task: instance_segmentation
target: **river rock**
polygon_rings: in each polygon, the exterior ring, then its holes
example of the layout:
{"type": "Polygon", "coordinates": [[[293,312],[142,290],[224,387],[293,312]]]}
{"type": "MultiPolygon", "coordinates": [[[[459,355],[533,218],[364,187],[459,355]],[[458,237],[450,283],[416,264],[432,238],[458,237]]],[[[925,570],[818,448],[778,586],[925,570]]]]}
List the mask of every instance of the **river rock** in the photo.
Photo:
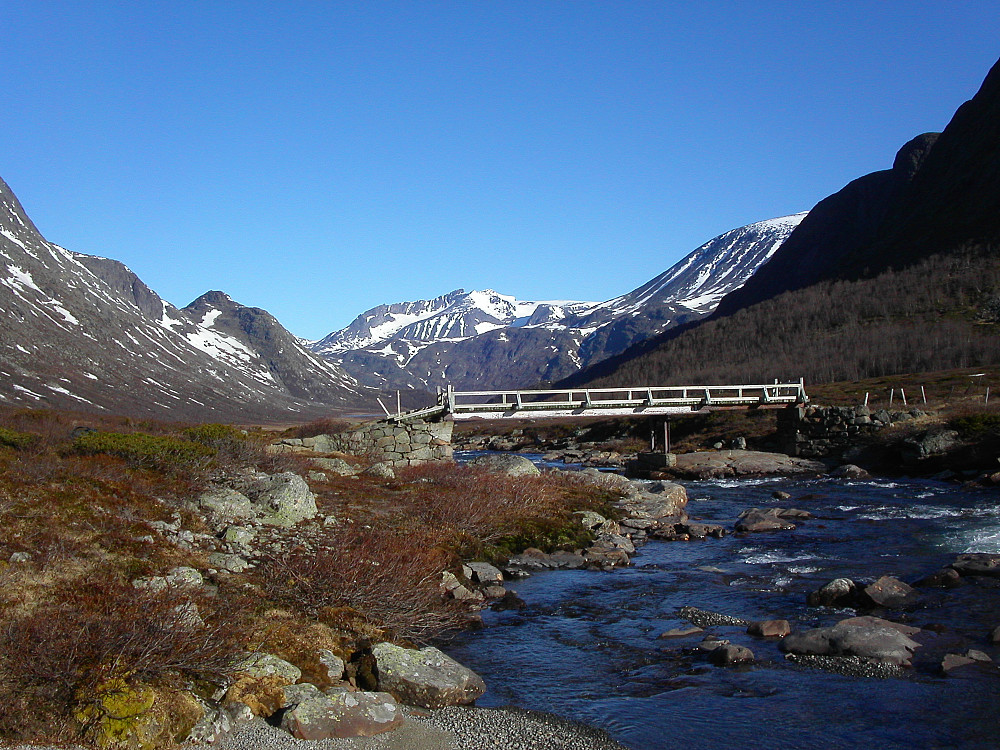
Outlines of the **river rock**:
{"type": "Polygon", "coordinates": [[[962,655],[949,653],[944,656],[940,665],[940,671],[945,674],[957,668],[978,664],[977,660],[962,655]]]}
{"type": "Polygon", "coordinates": [[[898,608],[914,604],[919,597],[916,591],[909,585],[893,577],[884,576],[863,589],[864,593],[875,605],[888,608],[898,608]]]}
{"type": "Polygon", "coordinates": [[[807,605],[812,606],[835,606],[839,607],[854,606],[858,599],[860,589],[856,583],[850,579],[844,578],[837,578],[826,584],[816,591],[807,595],[807,605]]]}
{"type": "Polygon", "coordinates": [[[657,637],[664,639],[683,637],[699,634],[704,632],[703,628],[692,625],[688,626],[676,627],[663,632],[657,637]]]}
{"type": "Polygon", "coordinates": [[[261,523],[288,528],[305,519],[314,517],[317,513],[315,497],[302,477],[292,472],[285,472],[280,474],[265,476],[257,479],[251,484],[246,493],[260,514],[261,523]]]}
{"type": "Polygon", "coordinates": [[[489,563],[483,562],[471,562],[463,564],[468,570],[467,576],[471,581],[485,584],[502,584],[503,580],[503,575],[501,571],[489,563]]]}
{"type": "Polygon", "coordinates": [[[920,628],[890,621],[870,615],[849,618],[839,621],[839,624],[866,627],[886,627],[894,629],[906,636],[911,636],[921,632],[920,628]]]}
{"type": "Polygon", "coordinates": [[[929,575],[915,582],[914,586],[923,587],[950,588],[955,588],[962,585],[961,576],[958,571],[952,568],[945,568],[929,575]]]}
{"type": "Polygon", "coordinates": [[[757,508],[750,508],[741,513],[735,525],[735,531],[743,533],[772,531],[777,530],[792,530],[796,528],[794,524],[779,516],[782,509],[776,508],[761,509],[757,508]]]}
{"type": "Polygon", "coordinates": [[[958,556],[950,566],[963,576],[980,576],[1000,578],[1000,555],[985,553],[966,553],[958,556]]]}
{"type": "Polygon", "coordinates": [[[709,652],[709,660],[714,664],[718,666],[731,666],[739,664],[745,664],[754,662],[755,657],[752,651],[747,647],[730,643],[724,643],[709,652]]]}
{"type": "Polygon", "coordinates": [[[990,643],[996,644],[1000,643],[1000,624],[990,632],[989,639],[990,643]]]}
{"type": "Polygon", "coordinates": [[[780,619],[778,620],[770,620],[751,622],[747,629],[747,633],[759,637],[783,637],[788,635],[791,631],[789,620],[780,619]]]}
{"type": "Polygon", "coordinates": [[[303,740],[318,740],[351,737],[367,737],[393,730],[403,723],[405,717],[392,695],[385,692],[347,692],[330,695],[319,694],[307,698],[285,712],[281,720],[281,727],[297,738],[303,740]]]}
{"type": "Polygon", "coordinates": [[[920,645],[894,628],[880,625],[870,626],[841,622],[833,626],[812,629],[790,634],[783,639],[780,645],[782,651],[795,654],[840,656],[855,656],[902,665],[909,663],[914,651],[920,645]]]}
{"type": "Polygon", "coordinates": [[[832,477],[846,479],[852,479],[857,480],[870,478],[870,473],[858,466],[853,464],[845,464],[838,467],[828,474],[832,477]]]}
{"type": "Polygon", "coordinates": [[[407,649],[387,643],[380,643],[372,650],[377,662],[379,689],[391,694],[404,704],[432,709],[446,706],[471,704],[485,692],[486,686],[479,676],[434,647],[426,647],[419,650],[407,649]]]}
{"type": "Polygon", "coordinates": [[[525,457],[511,454],[496,454],[481,456],[469,461],[468,465],[494,473],[503,474],[513,477],[526,476],[534,476],[540,474],[538,467],[525,457]]]}

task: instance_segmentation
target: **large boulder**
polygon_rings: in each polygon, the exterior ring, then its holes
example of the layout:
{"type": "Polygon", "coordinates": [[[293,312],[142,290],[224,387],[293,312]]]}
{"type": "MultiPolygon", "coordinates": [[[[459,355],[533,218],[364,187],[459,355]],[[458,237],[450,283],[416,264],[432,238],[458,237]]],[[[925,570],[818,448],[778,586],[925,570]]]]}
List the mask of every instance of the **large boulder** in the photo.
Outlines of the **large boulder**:
{"type": "Polygon", "coordinates": [[[316,740],[351,737],[367,737],[393,730],[404,722],[404,715],[393,697],[385,692],[346,692],[332,695],[312,694],[286,711],[281,717],[281,727],[297,738],[304,740],[316,740]]]}
{"type": "Polygon", "coordinates": [[[540,474],[539,469],[528,459],[521,456],[510,454],[494,454],[476,457],[467,464],[490,472],[516,477],[523,476],[532,476],[540,474]]]}
{"type": "Polygon", "coordinates": [[[407,649],[387,643],[380,643],[373,650],[377,665],[379,689],[391,694],[404,704],[433,709],[446,706],[471,704],[486,691],[486,685],[479,676],[434,647],[426,647],[419,650],[407,649]]]}
{"type": "Polygon", "coordinates": [[[303,520],[314,517],[318,512],[314,495],[303,478],[292,472],[285,472],[280,474],[260,477],[251,484],[246,493],[259,513],[261,522],[265,524],[283,527],[290,527],[303,520]]]}
{"type": "Polygon", "coordinates": [[[896,628],[889,625],[860,623],[847,620],[830,627],[816,628],[790,634],[783,639],[780,646],[783,651],[794,654],[837,656],[855,656],[898,665],[909,664],[914,651],[920,645],[896,628]]]}

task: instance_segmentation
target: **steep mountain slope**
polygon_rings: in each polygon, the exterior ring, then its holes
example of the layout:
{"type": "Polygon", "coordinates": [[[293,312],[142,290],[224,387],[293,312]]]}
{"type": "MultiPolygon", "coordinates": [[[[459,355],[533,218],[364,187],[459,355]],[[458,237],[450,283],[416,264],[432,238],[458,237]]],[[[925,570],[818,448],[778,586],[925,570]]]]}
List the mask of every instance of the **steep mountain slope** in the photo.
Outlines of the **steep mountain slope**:
{"type": "Polygon", "coordinates": [[[940,136],[919,136],[901,149],[891,170],[862,177],[818,204],[762,270],[742,288],[725,298],[711,317],[648,341],[567,380],[566,384],[622,384],[639,379],[653,383],[741,381],[805,376],[808,380],[858,379],[899,373],[976,366],[1000,362],[1000,332],[997,328],[1000,293],[1000,66],[997,62],[974,98],[962,106],[940,136]]]}
{"type": "Polygon", "coordinates": [[[8,186],[0,179],[0,314],[5,322],[0,331],[0,400],[6,403],[91,410],[182,419],[259,419],[318,414],[364,400],[353,380],[328,363],[308,353],[266,313],[247,309],[209,294],[187,311],[180,311],[162,300],[125,266],[113,260],[75,254],[44,240],[8,186]]]}
{"type": "Polygon", "coordinates": [[[602,303],[572,302],[525,302],[490,290],[467,292],[461,289],[435,299],[378,306],[362,314],[347,327],[309,345],[310,349],[332,360],[368,386],[432,390],[449,383],[458,388],[486,389],[523,387],[560,378],[674,326],[709,314],[726,293],[743,284],[775,251],[805,215],[799,214],[751,224],[728,232],[703,245],[667,271],[632,292],[602,303]]]}

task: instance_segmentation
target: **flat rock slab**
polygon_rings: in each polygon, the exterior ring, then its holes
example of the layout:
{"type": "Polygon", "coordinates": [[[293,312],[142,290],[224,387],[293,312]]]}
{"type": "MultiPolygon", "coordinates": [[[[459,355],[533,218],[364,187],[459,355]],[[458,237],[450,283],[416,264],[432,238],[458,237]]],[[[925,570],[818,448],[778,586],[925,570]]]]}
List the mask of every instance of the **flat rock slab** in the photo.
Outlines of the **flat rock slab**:
{"type": "Polygon", "coordinates": [[[825,473],[827,467],[821,462],[803,458],[793,457],[784,454],[742,450],[724,450],[678,454],[676,466],[671,469],[671,473],[684,478],[701,479],[741,476],[819,474],[825,473]]]}
{"type": "Polygon", "coordinates": [[[427,647],[419,650],[407,649],[387,643],[380,643],[373,650],[378,668],[378,682],[380,690],[391,693],[403,704],[433,709],[447,706],[471,704],[486,691],[486,685],[479,676],[434,647],[427,647]]]}
{"type": "Polygon", "coordinates": [[[522,456],[507,454],[492,454],[478,457],[468,462],[468,465],[494,473],[505,474],[512,477],[525,476],[537,476],[541,471],[528,459],[522,456]]]}
{"type": "Polygon", "coordinates": [[[787,653],[806,655],[829,656],[855,656],[898,665],[909,664],[914,651],[920,645],[893,627],[861,625],[845,621],[830,627],[816,628],[788,635],[781,641],[781,649],[787,653]]]}
{"type": "Polygon", "coordinates": [[[1000,555],[983,553],[966,553],[958,556],[950,566],[964,576],[982,576],[1000,578],[1000,555]]]}

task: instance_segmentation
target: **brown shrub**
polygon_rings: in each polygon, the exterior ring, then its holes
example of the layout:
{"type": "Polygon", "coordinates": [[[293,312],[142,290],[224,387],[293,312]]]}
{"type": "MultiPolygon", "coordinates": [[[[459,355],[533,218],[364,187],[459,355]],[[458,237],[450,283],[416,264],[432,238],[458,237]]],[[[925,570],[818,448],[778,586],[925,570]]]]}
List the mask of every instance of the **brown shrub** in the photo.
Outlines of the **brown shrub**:
{"type": "Polygon", "coordinates": [[[320,418],[306,424],[294,427],[289,430],[287,436],[292,437],[301,438],[312,437],[324,434],[331,435],[342,433],[349,429],[352,425],[348,420],[333,418],[320,418]]]}
{"type": "Polygon", "coordinates": [[[323,548],[315,551],[298,548],[266,559],[258,568],[257,578],[270,599],[315,618],[328,608],[347,607],[360,613],[369,624],[384,631],[388,637],[423,642],[465,622],[466,613],[452,602],[445,601],[440,590],[441,573],[454,561],[450,555],[435,545],[435,539],[425,534],[390,532],[351,525],[336,531],[323,548]]]}
{"type": "Polygon", "coordinates": [[[181,678],[218,680],[231,670],[234,637],[222,613],[211,612],[205,601],[199,601],[201,618],[192,617],[192,598],[177,588],[156,593],[136,589],[113,577],[97,576],[87,584],[63,588],[24,616],[4,623],[0,631],[0,694],[6,709],[0,716],[0,737],[17,741],[67,735],[73,728],[73,710],[79,715],[109,681],[118,680],[126,684],[174,684],[181,678]]]}

